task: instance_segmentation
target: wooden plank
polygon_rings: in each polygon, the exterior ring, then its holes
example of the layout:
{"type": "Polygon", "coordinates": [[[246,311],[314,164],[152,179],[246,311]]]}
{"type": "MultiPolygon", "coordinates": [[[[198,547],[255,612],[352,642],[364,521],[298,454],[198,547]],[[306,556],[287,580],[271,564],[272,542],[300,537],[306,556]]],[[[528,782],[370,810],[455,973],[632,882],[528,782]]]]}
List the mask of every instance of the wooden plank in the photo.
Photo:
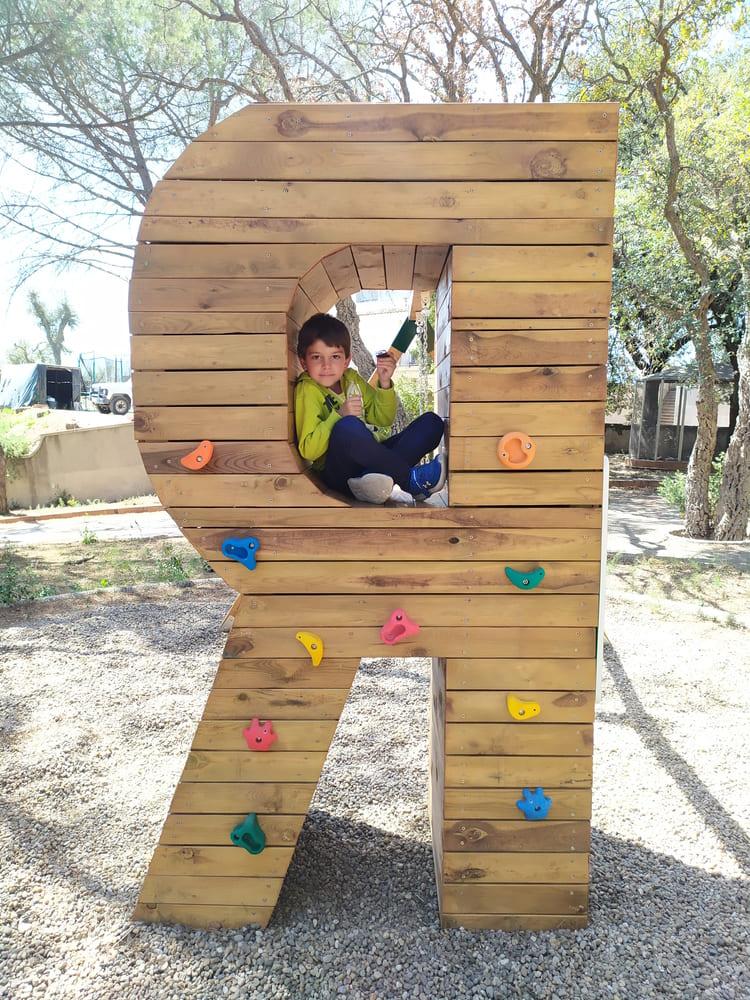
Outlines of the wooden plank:
{"type": "Polygon", "coordinates": [[[502,504],[515,505],[526,503],[534,505],[545,502],[551,505],[574,504],[600,504],[602,500],[602,474],[596,470],[577,472],[509,472],[502,474],[487,472],[457,472],[450,476],[450,503],[462,505],[502,504]]]}
{"type": "Polygon", "coordinates": [[[361,290],[361,286],[358,273],[355,264],[351,248],[347,247],[325,258],[322,262],[324,268],[339,298],[343,298],[348,295],[354,294],[361,290]]]}
{"type": "MultiPolygon", "coordinates": [[[[603,465],[604,447],[603,436],[573,437],[543,437],[535,436],[536,454],[531,467],[535,471],[601,469],[603,465]]],[[[505,471],[498,460],[498,446],[500,438],[494,437],[473,438],[452,436],[450,442],[450,467],[453,472],[490,470],[505,471]]]]}
{"type": "Polygon", "coordinates": [[[421,245],[416,247],[413,281],[413,287],[415,291],[432,291],[436,288],[450,248],[446,245],[431,246],[427,245],[421,245]]]}
{"type": "Polygon", "coordinates": [[[472,756],[452,755],[445,758],[445,787],[510,787],[520,789],[524,787],[544,787],[546,791],[556,788],[590,788],[592,777],[591,758],[515,756],[472,756]]]}
{"type": "MultiPolygon", "coordinates": [[[[600,402],[563,403],[559,402],[514,403],[493,402],[489,403],[452,403],[450,416],[452,437],[485,436],[490,426],[500,439],[506,432],[521,429],[529,435],[570,436],[602,435],[604,428],[604,405],[600,402]]],[[[517,478],[520,472],[512,472],[512,476],[517,478]]]]}
{"type": "Polygon", "coordinates": [[[532,317],[512,318],[492,317],[488,318],[470,317],[453,317],[453,325],[456,330],[474,332],[543,331],[587,330],[608,333],[608,321],[603,318],[558,318],[532,317]]]}
{"type": "MultiPolygon", "coordinates": [[[[332,562],[313,564],[260,562],[252,573],[239,564],[218,562],[212,564],[217,572],[237,592],[258,594],[363,594],[388,593],[398,595],[413,593],[499,594],[518,593],[497,564],[485,562],[454,563],[433,561],[415,562],[360,562],[332,562]]],[[[598,593],[600,564],[593,562],[558,562],[545,564],[546,574],[540,585],[527,595],[530,601],[544,592],[557,593],[587,594],[598,593]]],[[[535,564],[519,562],[511,565],[523,573],[535,569],[535,564]]],[[[342,655],[351,656],[354,651],[349,649],[342,655]]],[[[364,655],[358,649],[355,655],[364,655]]]]}
{"type": "Polygon", "coordinates": [[[383,249],[386,275],[386,287],[395,290],[411,290],[413,286],[414,263],[416,247],[412,245],[385,245],[383,249]]]}
{"type": "Polygon", "coordinates": [[[543,853],[537,852],[530,853],[448,852],[445,856],[444,879],[446,883],[470,884],[483,883],[563,883],[584,883],[588,881],[589,865],[589,856],[583,853],[569,854],[558,852],[543,853]]]}
{"type": "Polygon", "coordinates": [[[158,312],[202,310],[208,312],[286,310],[297,286],[297,279],[265,278],[187,279],[166,279],[132,278],[129,287],[129,309],[141,312],[153,311],[158,312]]]}
{"type": "Polygon", "coordinates": [[[459,928],[470,930],[500,930],[506,932],[548,931],[561,929],[572,930],[585,928],[589,922],[587,914],[568,915],[526,914],[500,914],[492,913],[474,914],[458,913],[456,914],[441,914],[441,927],[446,929],[459,928]]]}
{"type": "Polygon", "coordinates": [[[451,658],[446,661],[447,690],[509,690],[515,688],[523,690],[593,690],[595,686],[596,664],[594,659],[520,659],[509,658],[473,659],[451,658]]]}
{"type": "Polygon", "coordinates": [[[452,308],[454,317],[564,317],[609,316],[611,285],[609,281],[593,282],[554,282],[550,281],[461,283],[454,281],[452,293],[452,308]]]}
{"type": "Polygon", "coordinates": [[[318,780],[325,760],[325,752],[278,751],[275,743],[272,753],[248,753],[248,748],[238,751],[191,750],[181,777],[183,781],[208,782],[252,781],[257,782],[314,782],[318,780]]]}
{"type": "Polygon", "coordinates": [[[289,142],[227,141],[191,143],[164,176],[169,179],[257,180],[261,179],[306,180],[348,179],[375,180],[523,180],[543,178],[609,180],[615,175],[617,148],[615,142],[558,141],[552,146],[548,141],[458,142],[333,142],[317,141],[300,146],[289,142]]]}
{"type": "Polygon", "coordinates": [[[271,219],[260,216],[244,218],[205,215],[179,216],[149,213],[142,218],[138,236],[140,241],[202,243],[341,243],[345,244],[375,242],[392,245],[395,232],[405,244],[555,244],[611,244],[613,240],[613,218],[533,219],[515,218],[499,220],[486,218],[412,219],[327,218],[311,219],[290,217],[271,219]]]}
{"type": "MultiPolygon", "coordinates": [[[[542,755],[591,755],[593,743],[593,726],[561,724],[546,722],[531,726],[505,722],[499,712],[493,718],[501,720],[499,724],[453,723],[446,725],[446,754],[542,755]]],[[[484,696],[492,700],[486,691],[484,696]]]]}
{"type": "MultiPolygon", "coordinates": [[[[283,720],[273,720],[273,729],[278,738],[272,750],[285,753],[289,751],[320,751],[324,753],[328,750],[336,728],[336,720],[283,720]]],[[[248,747],[243,734],[245,727],[250,724],[250,716],[244,720],[201,720],[193,737],[192,750],[233,751],[240,751],[247,754],[248,747]]],[[[233,681],[238,681],[251,672],[249,668],[253,661],[241,661],[249,666],[247,670],[239,668],[229,672],[240,676],[229,678],[233,681]]]]}
{"type": "Polygon", "coordinates": [[[512,694],[523,700],[537,701],[541,708],[540,714],[517,725],[527,728],[552,722],[563,723],[593,723],[595,695],[592,691],[540,691],[515,689],[508,691],[453,690],[447,696],[446,710],[448,722],[497,722],[510,723],[514,720],[506,708],[506,695],[512,694]]]}
{"type": "Polygon", "coordinates": [[[133,912],[132,919],[137,921],[163,923],[174,923],[190,927],[213,930],[218,929],[234,929],[251,925],[266,926],[273,912],[273,906],[214,905],[169,903],[146,903],[138,902],[133,912]]]}
{"type": "Polygon", "coordinates": [[[521,914],[526,913],[577,914],[586,912],[588,904],[588,885],[546,885],[522,884],[510,885],[494,884],[490,885],[446,885],[443,895],[443,908],[446,913],[476,912],[521,914]]]}
{"type": "MultiPolygon", "coordinates": [[[[396,558],[400,561],[429,559],[465,561],[500,560],[595,560],[601,549],[600,532],[577,529],[556,529],[422,528],[418,534],[405,527],[384,531],[378,528],[368,529],[331,528],[323,535],[311,536],[307,530],[255,528],[250,531],[233,532],[233,537],[255,536],[260,543],[258,559],[277,561],[326,561],[333,552],[337,561],[371,559],[387,560],[396,558]]],[[[207,558],[222,559],[221,547],[227,536],[225,531],[185,529],[185,535],[207,558]]]]}
{"type": "Polygon", "coordinates": [[[386,281],[383,249],[382,245],[374,244],[354,245],[351,248],[361,288],[366,289],[383,289],[387,287],[386,281]]]}
{"type": "MultiPolygon", "coordinates": [[[[546,820],[539,822],[528,822],[521,819],[509,821],[466,818],[454,821],[446,820],[444,827],[444,851],[491,852],[571,852],[588,853],[590,845],[590,827],[588,822],[580,821],[571,822],[546,820]]],[[[450,795],[446,789],[446,810],[450,795]]]]}
{"type": "MultiPolygon", "coordinates": [[[[411,618],[422,626],[455,626],[468,625],[487,626],[516,625],[524,621],[529,612],[528,595],[471,595],[458,599],[453,595],[432,595],[416,594],[410,596],[404,609],[411,618]]],[[[307,630],[346,623],[348,627],[383,625],[394,609],[393,597],[378,594],[363,597],[339,595],[333,603],[328,595],[296,595],[294,599],[295,625],[307,630]]],[[[533,608],[534,624],[540,626],[595,626],[598,621],[598,595],[550,595],[536,598],[533,608]]],[[[242,596],[234,621],[235,628],[279,625],[289,620],[289,597],[255,595],[251,598],[242,596]]],[[[317,677],[325,664],[310,671],[305,675],[317,677]]]]}
{"type": "MultiPolygon", "coordinates": [[[[335,304],[339,297],[321,261],[300,279],[300,285],[307,296],[319,312],[326,312],[335,304]]],[[[321,251],[318,256],[322,258],[324,246],[319,246],[321,251]]]]}
{"type": "Polygon", "coordinates": [[[282,334],[227,334],[223,335],[179,335],[166,337],[162,335],[146,335],[133,337],[131,344],[131,365],[135,371],[188,370],[287,369],[287,351],[286,336],[282,334]]]}
{"type": "Polygon", "coordinates": [[[196,440],[209,439],[213,441],[236,440],[251,431],[253,438],[267,440],[287,440],[288,407],[206,406],[186,406],[160,407],[136,406],[134,417],[134,428],[136,439],[144,441],[196,440]]]}
{"type": "Polygon", "coordinates": [[[201,134],[197,141],[319,141],[332,140],[344,144],[351,141],[407,141],[462,140],[489,141],[531,139],[538,141],[577,140],[617,140],[618,103],[460,104],[437,107],[433,104],[353,104],[343,103],[271,104],[250,105],[201,134]]]}
{"type": "MultiPolygon", "coordinates": [[[[222,846],[228,843],[229,833],[237,825],[245,820],[246,814],[234,813],[232,814],[170,814],[166,820],[160,836],[160,844],[165,845],[194,846],[222,846]]],[[[258,820],[266,836],[266,844],[270,847],[292,846],[296,843],[305,818],[302,814],[283,816],[267,814],[259,814],[258,820]]]]}
{"type": "Polygon", "coordinates": [[[180,782],[176,788],[169,813],[206,814],[221,814],[239,812],[246,814],[250,812],[280,814],[284,815],[306,813],[316,787],[316,783],[282,783],[216,782],[212,783],[180,782]]]}
{"type": "Polygon", "coordinates": [[[251,717],[278,720],[289,719],[338,720],[348,695],[348,689],[285,689],[213,689],[209,694],[203,716],[204,720],[234,719],[243,721],[245,726],[251,717]]]}
{"type": "Polygon", "coordinates": [[[185,876],[147,875],[143,882],[139,899],[140,903],[192,903],[225,905],[274,906],[283,883],[283,878],[257,877],[227,878],[219,876],[185,876]]]}
{"type": "Polygon", "coordinates": [[[194,216],[198,207],[204,215],[243,218],[263,215],[267,218],[360,218],[365,204],[372,218],[558,218],[605,218],[612,215],[614,202],[614,181],[602,181],[430,182],[391,181],[375,182],[343,181],[300,181],[290,184],[280,181],[242,181],[162,180],[157,183],[149,200],[149,215],[194,216]]]}
{"type": "Polygon", "coordinates": [[[607,333],[606,329],[554,330],[460,330],[453,323],[452,328],[452,340],[451,355],[454,366],[514,365],[541,364],[553,365],[574,364],[604,364],[607,359],[607,333]]]}
{"type": "MultiPolygon", "coordinates": [[[[296,448],[285,441],[228,441],[214,443],[214,450],[210,462],[206,467],[211,475],[286,474],[300,473],[303,465],[296,448]]],[[[157,475],[176,475],[187,476],[204,475],[204,469],[197,473],[184,467],[179,460],[199,445],[197,440],[183,442],[140,442],[139,449],[147,473],[157,475]]]]}
{"type": "Polygon", "coordinates": [[[298,286],[294,292],[289,307],[289,316],[297,328],[301,327],[307,319],[319,311],[315,305],[306,294],[302,288],[298,286]]]}
{"type": "Polygon", "coordinates": [[[287,371],[155,371],[133,372],[133,396],[139,406],[188,406],[203,400],[217,399],[228,405],[262,405],[285,404],[287,399],[287,371]]]}
{"type": "MultiPolygon", "coordinates": [[[[305,474],[284,476],[262,475],[241,476],[202,473],[193,477],[177,476],[151,476],[152,483],[162,502],[168,506],[174,504],[206,504],[212,501],[218,506],[246,502],[276,506],[298,505],[345,506],[345,501],[325,494],[305,474]]],[[[178,418],[170,420],[167,411],[161,411],[164,415],[157,427],[158,431],[169,431],[166,436],[173,437],[178,418]]],[[[223,436],[217,425],[207,419],[204,426],[208,438],[212,439],[223,436]]],[[[259,422],[253,424],[253,434],[257,435],[264,430],[268,430],[270,436],[276,436],[274,427],[263,428],[259,422]]],[[[228,436],[235,437],[237,428],[233,426],[225,431],[228,436]]],[[[153,438],[161,437],[161,433],[151,432],[153,438]]],[[[269,413],[274,413],[273,408],[267,407],[269,413]]],[[[174,407],[174,411],[185,409],[174,407]]],[[[191,423],[189,429],[196,430],[191,423]]],[[[230,408],[224,408],[226,414],[230,408]]],[[[223,411],[216,410],[217,415],[223,411]]]]}
{"type": "MultiPolygon", "coordinates": [[[[252,334],[286,333],[286,316],[283,311],[273,312],[207,312],[198,310],[173,312],[142,312],[131,310],[129,315],[131,335],[135,338],[142,336],[226,334],[252,334]]],[[[131,349],[137,350],[134,341],[131,349]]]]}
{"type": "MultiPolygon", "coordinates": [[[[493,627],[477,626],[458,628],[426,626],[415,636],[398,643],[400,656],[490,656],[499,649],[513,656],[595,656],[596,640],[595,629],[564,627],[493,627]]],[[[265,627],[242,630],[234,629],[227,642],[224,656],[243,658],[261,656],[293,657],[301,648],[294,629],[287,627],[265,627]]],[[[321,637],[327,654],[336,657],[350,656],[354,653],[363,657],[381,657],[385,651],[379,627],[361,628],[325,627],[321,637]]]]}
{"type": "Polygon", "coordinates": [[[437,890],[439,905],[442,894],[443,878],[443,822],[445,731],[444,707],[445,703],[445,674],[444,659],[433,658],[431,667],[430,696],[429,751],[430,756],[428,799],[430,828],[437,890]]]}
{"type": "Polygon", "coordinates": [[[612,272],[612,247],[592,245],[582,246],[552,247],[540,246],[454,246],[453,282],[519,282],[610,281],[612,272]]]}
{"type": "Polygon", "coordinates": [[[453,402],[495,401],[574,400],[607,399],[606,365],[552,366],[543,366],[495,367],[463,369],[458,367],[451,374],[445,373],[451,384],[451,398],[453,402]]]}
{"type": "Polygon", "coordinates": [[[212,507],[172,507],[169,513],[186,527],[207,526],[280,528],[387,527],[434,528],[443,526],[513,528],[582,528],[597,530],[601,525],[601,508],[546,508],[542,507],[498,508],[443,508],[424,505],[410,506],[392,504],[383,506],[359,505],[353,500],[350,505],[336,510],[324,508],[275,508],[238,505],[230,510],[212,507]]]}
{"type": "Polygon", "coordinates": [[[278,847],[266,846],[260,854],[254,855],[232,844],[229,838],[230,827],[225,836],[229,846],[174,846],[160,845],[156,847],[147,872],[153,876],[182,876],[203,877],[207,876],[252,877],[276,877],[284,879],[293,853],[293,847],[278,847]]]}
{"type": "MultiPolygon", "coordinates": [[[[338,659],[327,657],[319,666],[313,667],[309,660],[268,658],[238,662],[232,659],[222,659],[214,679],[213,688],[274,688],[288,686],[302,688],[349,688],[359,667],[360,659],[338,659]]],[[[254,624],[252,617],[258,605],[261,617],[266,614],[262,607],[268,599],[278,606],[284,605],[289,611],[289,599],[284,597],[279,598],[249,597],[240,596],[238,609],[235,615],[234,627],[254,624]]],[[[310,733],[297,734],[294,739],[318,739],[314,729],[310,726],[310,733]]],[[[287,749],[323,749],[327,746],[293,745],[289,743],[287,749]]],[[[295,598],[295,608],[298,601],[304,598],[295,598]]],[[[317,724],[325,728],[323,723],[317,724]]]]}
{"type": "MultiPolygon", "coordinates": [[[[515,822],[502,825],[503,837],[507,840],[506,834],[517,832],[522,842],[524,829],[531,825],[523,820],[516,804],[521,794],[521,789],[462,788],[445,789],[444,807],[446,820],[474,821],[476,817],[484,817],[489,820],[511,820],[515,822]]],[[[535,830],[550,825],[561,827],[559,821],[574,820],[578,822],[569,824],[568,834],[586,832],[582,840],[568,838],[564,842],[565,846],[541,847],[540,850],[570,850],[572,844],[574,849],[588,850],[588,825],[577,821],[591,819],[591,790],[555,789],[547,819],[543,822],[533,823],[535,830]]],[[[485,839],[482,831],[473,838],[465,838],[466,828],[465,824],[455,824],[455,830],[465,842],[463,848],[473,850],[471,839],[478,839],[481,843],[485,839]]],[[[487,850],[509,850],[508,846],[489,846],[487,850]]],[[[492,835],[497,836],[497,830],[492,835]]]]}
{"type": "Polygon", "coordinates": [[[323,257],[341,248],[337,243],[317,244],[258,244],[246,246],[197,243],[193,246],[161,244],[140,244],[135,250],[133,276],[155,279],[172,278],[297,278],[309,271],[323,257]]]}

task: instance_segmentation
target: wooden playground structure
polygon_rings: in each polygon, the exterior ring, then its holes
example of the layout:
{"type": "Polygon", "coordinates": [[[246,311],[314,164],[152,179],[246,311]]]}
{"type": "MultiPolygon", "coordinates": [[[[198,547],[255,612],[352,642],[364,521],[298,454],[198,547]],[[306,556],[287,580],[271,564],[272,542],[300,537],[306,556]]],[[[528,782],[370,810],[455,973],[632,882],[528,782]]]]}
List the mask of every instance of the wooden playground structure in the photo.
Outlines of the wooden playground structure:
{"type": "Polygon", "coordinates": [[[186,149],[155,188],[141,225],[130,293],[136,436],[155,490],[188,539],[238,595],[223,655],[136,907],[135,918],[200,926],[265,925],[271,917],[332,737],[362,656],[432,657],[430,816],[442,926],[526,930],[584,926],[587,921],[594,702],[600,617],[604,420],[618,109],[615,104],[431,105],[252,105],[210,129],[186,149]],[[326,491],[307,471],[295,448],[292,406],[297,331],[307,317],[362,289],[436,290],[437,411],[446,419],[449,456],[448,506],[362,505],[326,491]],[[398,608],[421,627],[417,634],[391,647],[380,631],[398,608]]]}

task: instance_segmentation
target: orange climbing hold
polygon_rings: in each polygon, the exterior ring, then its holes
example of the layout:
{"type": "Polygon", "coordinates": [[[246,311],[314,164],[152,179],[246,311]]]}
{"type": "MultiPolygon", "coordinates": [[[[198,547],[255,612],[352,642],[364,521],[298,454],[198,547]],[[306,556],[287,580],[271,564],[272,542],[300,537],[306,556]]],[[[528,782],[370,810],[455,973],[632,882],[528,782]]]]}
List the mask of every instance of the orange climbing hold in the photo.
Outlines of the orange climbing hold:
{"type": "Polygon", "coordinates": [[[498,444],[497,452],[500,463],[506,468],[516,470],[528,467],[534,459],[536,452],[536,445],[530,437],[522,432],[518,431],[505,434],[498,444]]]}
{"type": "Polygon", "coordinates": [[[180,458],[180,464],[184,467],[193,471],[198,471],[204,468],[210,461],[213,455],[214,450],[214,446],[212,442],[208,440],[203,440],[195,449],[188,454],[180,458]]]}

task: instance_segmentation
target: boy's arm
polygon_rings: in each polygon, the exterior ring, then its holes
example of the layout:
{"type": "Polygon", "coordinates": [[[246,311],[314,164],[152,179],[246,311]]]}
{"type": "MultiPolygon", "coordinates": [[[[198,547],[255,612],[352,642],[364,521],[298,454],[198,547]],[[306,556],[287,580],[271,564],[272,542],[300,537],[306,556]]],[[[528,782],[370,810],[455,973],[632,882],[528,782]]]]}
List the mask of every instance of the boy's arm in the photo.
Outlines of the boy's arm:
{"type": "Polygon", "coordinates": [[[361,389],[363,400],[363,407],[365,418],[369,423],[377,427],[389,427],[395,419],[397,407],[397,399],[395,390],[393,386],[388,389],[374,388],[357,374],[357,383],[361,389]]]}
{"type": "Polygon", "coordinates": [[[333,426],[342,416],[334,409],[328,412],[320,393],[315,386],[302,383],[295,390],[295,421],[298,449],[302,457],[308,461],[314,461],[326,453],[333,426]]]}

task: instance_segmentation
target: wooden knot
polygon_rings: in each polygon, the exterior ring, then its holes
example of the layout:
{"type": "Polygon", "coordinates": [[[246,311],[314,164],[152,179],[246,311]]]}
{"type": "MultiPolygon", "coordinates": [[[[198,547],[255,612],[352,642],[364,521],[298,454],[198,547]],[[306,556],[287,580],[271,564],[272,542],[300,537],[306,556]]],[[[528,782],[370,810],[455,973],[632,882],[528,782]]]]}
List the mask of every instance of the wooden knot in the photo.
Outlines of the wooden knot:
{"type": "Polygon", "coordinates": [[[532,158],[530,162],[530,171],[533,178],[556,178],[565,176],[567,172],[567,166],[565,158],[556,149],[542,150],[532,158]]]}

